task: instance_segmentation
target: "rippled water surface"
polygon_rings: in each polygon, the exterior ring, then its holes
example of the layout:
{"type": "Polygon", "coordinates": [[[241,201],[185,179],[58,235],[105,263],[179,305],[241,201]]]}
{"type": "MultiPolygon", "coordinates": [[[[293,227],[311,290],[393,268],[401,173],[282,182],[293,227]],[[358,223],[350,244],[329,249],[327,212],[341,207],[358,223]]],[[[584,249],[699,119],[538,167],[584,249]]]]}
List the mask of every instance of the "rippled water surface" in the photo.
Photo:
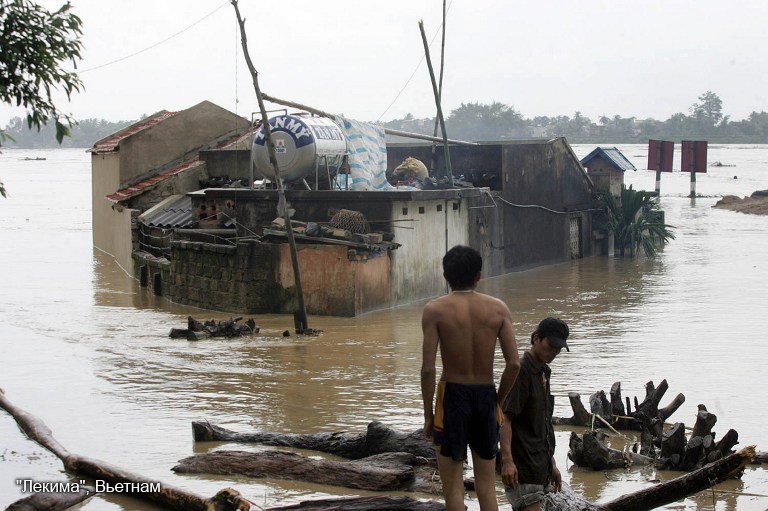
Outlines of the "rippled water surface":
{"type": "MultiPolygon", "coordinates": [[[[206,419],[232,429],[303,433],[363,430],[372,419],[402,430],[418,429],[422,422],[419,380],[421,303],[355,318],[310,317],[310,326],[324,331],[318,338],[282,337],[294,325],[290,316],[254,316],[262,331],[254,337],[193,342],[168,338],[170,328],[185,327],[188,314],[200,319],[227,319],[230,315],[173,305],[144,291],[106,256],[91,247],[90,159],[83,149],[27,151],[2,149],[0,175],[10,197],[0,200],[0,276],[0,384],[10,401],[43,419],[67,450],[113,463],[127,470],[207,496],[230,485],[259,505],[275,506],[328,495],[344,495],[352,491],[302,483],[197,475],[178,476],[170,470],[181,458],[214,448],[245,448],[234,444],[193,444],[190,422],[206,419]],[[45,157],[46,161],[25,161],[25,157],[45,157]]],[[[710,146],[708,157],[734,167],[711,167],[696,180],[697,199],[689,199],[689,175],[676,172],[662,175],[661,204],[678,237],[654,260],[595,257],[483,280],[481,290],[503,298],[513,311],[520,347],[525,350],[532,329],[541,317],[554,313],[570,322],[572,352],[562,354],[553,364],[557,416],[571,416],[566,393],[579,392],[587,405],[588,395],[621,381],[623,395],[643,400],[646,382],[669,382],[663,405],[682,392],[687,400],[671,419],[692,426],[698,403],[717,415],[717,438],[731,428],[739,432],[740,447],[753,444],[767,452],[765,377],[768,349],[764,320],[768,309],[768,219],[711,208],[723,194],[746,195],[768,187],[768,146],[710,146]]],[[[59,460],[22,436],[10,415],[0,413],[0,506],[22,497],[15,480],[67,481],[59,460]]],[[[677,475],[639,468],[628,471],[590,472],[574,467],[567,459],[568,428],[558,429],[557,463],[574,489],[592,501],[605,501],[677,475]]],[[[752,465],[743,477],[665,508],[670,509],[763,510],[768,508],[768,471],[752,465]]],[[[639,189],[654,190],[656,173],[645,170],[648,149],[643,145],[618,146],[639,170],[626,172],[626,182],[639,189]]],[[[112,495],[93,499],[82,507],[89,510],[155,509],[131,499],[112,495]]],[[[581,158],[596,146],[579,144],[573,148],[581,158]]]]}

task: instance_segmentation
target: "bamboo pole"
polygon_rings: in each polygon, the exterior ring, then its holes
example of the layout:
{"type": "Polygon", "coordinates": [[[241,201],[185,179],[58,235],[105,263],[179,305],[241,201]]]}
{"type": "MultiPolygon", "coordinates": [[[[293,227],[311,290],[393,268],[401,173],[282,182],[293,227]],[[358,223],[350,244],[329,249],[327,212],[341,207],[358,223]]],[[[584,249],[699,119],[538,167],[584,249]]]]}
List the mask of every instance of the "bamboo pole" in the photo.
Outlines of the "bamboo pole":
{"type": "Polygon", "coordinates": [[[278,209],[284,220],[289,243],[298,302],[298,309],[294,315],[295,328],[298,334],[308,330],[308,324],[300,273],[295,239],[293,234],[292,225],[287,203],[282,179],[276,158],[275,148],[271,136],[271,131],[263,97],[258,82],[258,73],[254,66],[249,54],[245,29],[245,22],[241,16],[238,5],[238,0],[231,0],[236,14],[240,31],[244,57],[251,75],[262,119],[262,127],[264,131],[269,158],[275,174],[279,197],[278,209]]]}
{"type": "Polygon", "coordinates": [[[441,99],[437,86],[429,52],[429,48],[424,29],[423,21],[419,20],[419,26],[420,30],[425,52],[426,60],[429,71],[436,103],[438,120],[439,119],[443,136],[443,143],[446,173],[448,177],[449,185],[453,187],[453,176],[450,162],[449,147],[448,148],[447,133],[441,107],[441,99]]]}
{"type": "MultiPolygon", "coordinates": [[[[445,42],[446,32],[446,0],[443,0],[442,13],[441,46],[440,71],[438,89],[439,96],[442,97],[442,90],[444,71],[445,42]]],[[[432,146],[431,157],[430,170],[433,170],[436,165],[436,143],[433,142],[432,146]]],[[[439,120],[436,114],[434,125],[433,136],[437,137],[439,125],[439,120]]]]}

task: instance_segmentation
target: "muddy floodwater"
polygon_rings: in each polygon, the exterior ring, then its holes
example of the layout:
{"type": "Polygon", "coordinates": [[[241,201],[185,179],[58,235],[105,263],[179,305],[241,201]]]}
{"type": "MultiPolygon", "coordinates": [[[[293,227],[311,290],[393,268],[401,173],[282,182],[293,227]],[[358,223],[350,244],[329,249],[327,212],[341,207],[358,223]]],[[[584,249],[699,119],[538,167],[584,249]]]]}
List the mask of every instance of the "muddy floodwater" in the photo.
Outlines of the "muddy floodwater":
{"type": "MultiPolygon", "coordinates": [[[[227,319],[232,315],[177,306],[140,288],[108,255],[92,249],[90,159],[83,149],[2,150],[0,174],[9,196],[0,200],[0,384],[10,401],[43,419],[59,442],[70,451],[105,461],[146,477],[208,496],[229,485],[260,506],[277,506],[334,495],[366,495],[354,490],[287,481],[201,475],[177,475],[170,469],[185,456],[214,449],[259,450],[261,446],[192,442],[191,421],[206,420],[235,430],[298,433],[363,431],[372,419],[404,431],[422,427],[419,379],[422,302],[352,318],[309,317],[309,326],[323,331],[318,337],[282,336],[293,327],[292,316],[253,315],[262,331],[254,336],[193,342],[167,337],[171,328],[185,328],[188,314],[198,319],[227,319]]],[[[711,167],[696,180],[697,198],[689,198],[689,175],[677,172],[662,175],[661,205],[677,236],[654,260],[593,257],[482,280],[481,290],[502,298],[512,310],[520,349],[527,347],[531,330],[544,315],[558,315],[571,325],[570,353],[563,352],[552,365],[557,416],[571,416],[566,393],[578,392],[587,406],[589,395],[621,381],[623,396],[643,400],[646,382],[670,384],[662,406],[682,392],[687,401],[669,420],[693,426],[698,403],[717,416],[716,439],[732,428],[739,432],[739,447],[756,444],[758,451],[768,451],[766,363],[768,358],[768,218],[711,208],[725,194],[744,196],[768,187],[768,145],[709,145],[709,160],[733,166],[711,167]]],[[[24,437],[10,416],[0,411],[0,508],[22,497],[22,482],[78,481],[64,472],[60,460],[24,437]]],[[[593,472],[576,467],[566,458],[570,428],[558,428],[556,459],[568,484],[590,501],[602,502],[678,475],[649,468],[593,472]]],[[[768,468],[750,465],[742,477],[664,508],[679,510],[765,510],[768,506],[768,468]]],[[[647,148],[643,145],[617,146],[639,170],[626,172],[626,182],[638,189],[654,190],[656,173],[646,170],[647,148]]],[[[152,505],[109,493],[89,500],[81,510],[153,510],[152,505]]],[[[573,146],[581,158],[597,145],[573,146]]],[[[500,509],[510,509],[498,483],[500,509]]],[[[472,493],[466,502],[470,510],[479,509],[472,493]]]]}

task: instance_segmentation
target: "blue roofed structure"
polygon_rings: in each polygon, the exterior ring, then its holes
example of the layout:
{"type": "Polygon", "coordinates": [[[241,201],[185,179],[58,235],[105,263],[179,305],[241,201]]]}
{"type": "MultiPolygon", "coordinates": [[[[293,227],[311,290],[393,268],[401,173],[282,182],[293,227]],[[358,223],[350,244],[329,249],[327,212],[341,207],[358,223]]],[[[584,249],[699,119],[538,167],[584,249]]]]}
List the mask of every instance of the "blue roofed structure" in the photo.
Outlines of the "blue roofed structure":
{"type": "Polygon", "coordinates": [[[614,167],[615,170],[627,171],[628,170],[637,170],[635,166],[616,148],[606,148],[598,147],[591,152],[579,161],[585,168],[588,168],[595,165],[590,165],[596,158],[604,160],[608,164],[614,167]]]}
{"type": "Polygon", "coordinates": [[[633,164],[616,148],[606,148],[598,147],[580,160],[581,165],[587,169],[587,173],[592,180],[594,184],[596,192],[609,192],[615,197],[619,197],[621,193],[621,188],[624,182],[624,172],[628,170],[637,170],[633,164]]]}

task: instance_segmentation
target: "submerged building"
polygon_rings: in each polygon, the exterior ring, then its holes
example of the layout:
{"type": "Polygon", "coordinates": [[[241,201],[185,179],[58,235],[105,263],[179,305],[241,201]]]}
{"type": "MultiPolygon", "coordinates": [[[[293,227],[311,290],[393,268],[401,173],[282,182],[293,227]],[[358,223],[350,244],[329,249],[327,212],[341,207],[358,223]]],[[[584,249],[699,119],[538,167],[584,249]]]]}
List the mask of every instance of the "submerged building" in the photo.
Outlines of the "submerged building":
{"type": "MultiPolygon", "coordinates": [[[[308,314],[350,316],[437,296],[446,291],[440,260],[447,249],[456,244],[472,245],[484,255],[484,277],[605,253],[603,237],[593,234],[591,214],[594,183],[564,138],[540,139],[499,143],[453,143],[449,145],[450,175],[440,145],[435,152],[431,143],[384,144],[381,129],[338,118],[333,121],[343,134],[341,144],[332,122],[299,115],[271,121],[278,160],[289,167],[307,154],[302,139],[304,128],[314,136],[314,153],[305,171],[295,170],[285,188],[305,305],[308,314]],[[415,185],[392,184],[386,178],[408,157],[433,166],[429,178],[415,185]]],[[[279,193],[272,185],[259,152],[260,128],[253,123],[206,101],[181,112],[160,112],[93,145],[92,149],[94,246],[112,255],[127,272],[169,300],[202,308],[239,313],[290,313],[296,310],[297,294],[287,228],[278,209],[279,193]]]]}

